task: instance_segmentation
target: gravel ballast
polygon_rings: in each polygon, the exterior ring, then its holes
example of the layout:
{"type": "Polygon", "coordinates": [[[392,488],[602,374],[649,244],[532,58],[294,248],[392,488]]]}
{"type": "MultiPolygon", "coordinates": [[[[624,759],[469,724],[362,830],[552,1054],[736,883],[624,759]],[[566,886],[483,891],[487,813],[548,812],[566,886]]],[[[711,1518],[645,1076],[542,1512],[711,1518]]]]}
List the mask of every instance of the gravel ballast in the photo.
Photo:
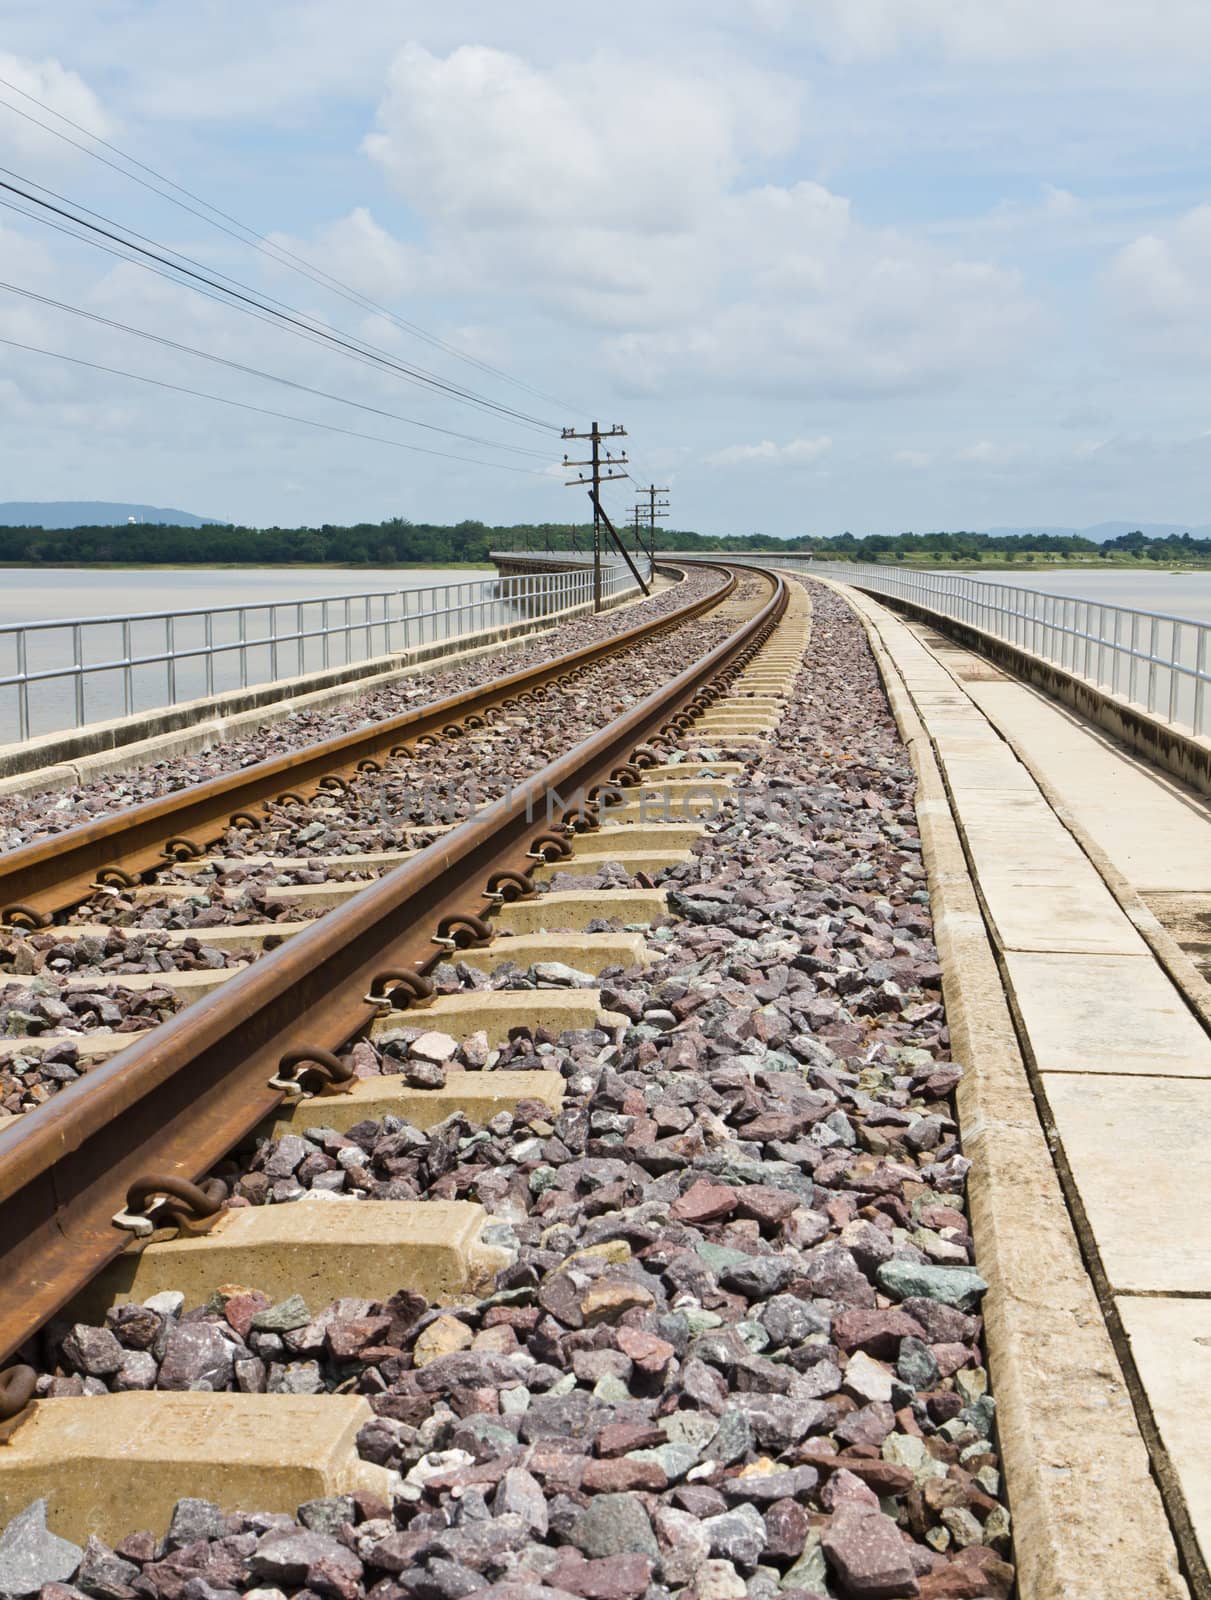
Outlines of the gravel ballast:
{"type": "MultiPolygon", "coordinates": [[[[304,803],[271,804],[260,827],[231,828],[215,850],[223,865],[190,874],[167,867],[136,893],[105,889],[72,912],[72,921],[108,930],[78,938],[6,928],[0,935],[0,1038],[147,1028],[180,1009],[181,1000],[158,990],[159,1010],[145,993],[121,989],[121,974],[174,973],[245,964],[248,957],[226,954],[205,943],[208,928],[305,921],[323,913],[304,898],[277,897],[273,892],[367,878],[367,870],[323,859],[376,851],[416,850],[501,795],[659,686],[686,663],[721,642],[735,625],[707,615],[587,667],[572,684],[538,689],[523,709],[394,761],[382,772],[357,776],[345,790],[304,803]],[[58,980],[94,976],[105,1006],[84,1007],[58,980]],[[187,931],[195,937],[189,945],[170,944],[156,932],[187,931]]],[[[312,714],[273,729],[274,749],[225,746],[60,796],[46,832],[217,774],[230,766],[350,729],[373,717],[396,714],[411,696],[418,705],[490,676],[497,669],[482,660],[436,677],[431,690],[410,681],[338,713],[312,714]]],[[[0,1058],[0,1114],[19,1114],[34,1109],[93,1064],[68,1041],[0,1058]]],[[[536,641],[529,649],[537,661],[621,630],[624,618],[613,615],[567,623],[557,630],[558,646],[536,641]]],[[[653,600],[628,610],[626,627],[719,586],[716,574],[698,574],[653,600]]],[[[762,581],[742,575],[741,586],[760,592],[762,581]]],[[[25,841],[19,829],[9,829],[8,844],[25,841]]]]}
{"type": "MultiPolygon", "coordinates": [[[[561,1070],[567,1094],[559,1115],[531,1101],[477,1129],[459,1115],[425,1133],[394,1120],[281,1137],[226,1170],[237,1204],[285,1204],[312,1190],[363,1199],[476,1198],[491,1212],[490,1237],[513,1254],[489,1298],[468,1306],[433,1308],[403,1285],[385,1302],[271,1303],[251,1284],[192,1309],[171,1295],[111,1312],[103,1326],[50,1326],[34,1354],[43,1394],[192,1387],[365,1394],[375,1414],[358,1441],[363,1455],[402,1474],[393,1507],[358,1496],[311,1503],[295,1519],[180,1502],[173,1525],[67,1556],[48,1544],[46,1600],[210,1599],[246,1593],[410,1600],[563,1600],[699,1600],[1007,1598],[1014,1578],[981,1338],[979,1275],[964,1204],[965,1170],[951,1098],[962,1068],[951,1061],[913,804],[913,779],[861,628],[839,599],[813,588],[814,624],[803,671],[777,738],[690,862],[663,875],[674,915],[653,931],[656,965],[602,974],[603,1003],[629,1020],[617,1033],[519,1034],[497,1052],[476,1038],[437,1051],[420,1015],[402,1018],[394,1038],[353,1047],[356,1071],[427,1074],[533,1066],[561,1070]]],[[[451,963],[441,987],[587,983],[570,965],[500,969],[489,979],[451,963]]],[[[37,1507],[18,1533],[38,1544],[37,1507]]]]}
{"type": "Polygon", "coordinates": [[[306,709],[199,752],[175,756],[65,790],[20,793],[0,798],[0,852],[12,850],[105,815],[352,731],[368,723],[396,717],[504,675],[533,668],[562,655],[618,635],[717,590],[723,582],[717,573],[689,570],[686,579],[659,594],[614,611],[567,620],[503,654],[491,652],[460,663],[435,662],[420,673],[366,693],[339,707],[306,709]]]}

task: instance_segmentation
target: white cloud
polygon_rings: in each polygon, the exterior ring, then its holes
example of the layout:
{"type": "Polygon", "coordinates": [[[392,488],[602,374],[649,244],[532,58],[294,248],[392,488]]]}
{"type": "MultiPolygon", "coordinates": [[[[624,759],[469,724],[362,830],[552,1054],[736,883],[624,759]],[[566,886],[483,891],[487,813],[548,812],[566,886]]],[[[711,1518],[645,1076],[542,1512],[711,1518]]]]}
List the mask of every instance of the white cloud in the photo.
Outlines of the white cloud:
{"type": "Polygon", "coordinates": [[[20,232],[17,226],[0,221],[0,257],[5,273],[24,285],[37,288],[52,270],[52,257],[43,240],[20,232]]]}
{"type": "MultiPolygon", "coordinates": [[[[721,202],[716,215],[727,237],[715,243],[726,266],[720,277],[726,290],[709,316],[680,326],[667,320],[658,333],[626,333],[610,343],[611,369],[620,385],[641,366],[649,383],[678,387],[705,382],[713,388],[802,399],[846,399],[917,392],[942,383],[960,383],[1016,360],[1036,328],[1037,314],[1016,272],[955,259],[898,233],[866,228],[853,221],[842,201],[822,212],[813,192],[806,206],[793,206],[803,189],[816,191],[815,184],[778,192],[799,214],[797,231],[770,215],[767,190],[721,202]]],[[[708,224],[699,254],[709,260],[713,232],[708,224]]]]}
{"type": "Polygon", "coordinates": [[[523,294],[562,319],[620,329],[649,328],[710,313],[727,260],[720,206],[738,192],[753,164],[790,152],[796,136],[798,89],[786,79],[737,61],[699,73],[601,53],[542,69],[512,54],[480,46],[463,46],[442,59],[414,43],[397,54],[366,150],[426,227],[431,279],[464,294],[523,294]]]}
{"type": "Polygon", "coordinates": [[[1008,466],[1019,460],[1024,453],[1021,446],[1014,444],[1000,444],[987,440],[980,440],[958,451],[955,458],[961,463],[996,468],[1008,466]]]}
{"type": "Polygon", "coordinates": [[[662,236],[697,220],[703,206],[736,181],[749,155],[769,155],[787,150],[796,132],[796,93],[791,84],[741,65],[714,83],[657,65],[602,54],[541,71],[514,55],[480,46],[462,46],[443,59],[412,43],[396,55],[378,114],[379,131],[366,137],[365,147],[411,204],[439,223],[514,231],[557,224],[565,228],[662,236]]]}
{"type": "MultiPolygon", "coordinates": [[[[1211,205],[1199,205],[1176,219],[1166,228],[1138,236],[1113,257],[1103,278],[1104,345],[1122,369],[1121,392],[1130,396],[1130,410],[1120,419],[1136,425],[1141,414],[1152,413],[1162,434],[1183,430],[1191,421],[1207,415],[1205,372],[1211,357],[1211,205]]],[[[1103,416],[1090,425],[1100,433],[1108,419],[1103,416]]]]}
{"type": "Polygon", "coordinates": [[[378,223],[367,208],[358,206],[347,215],[325,226],[310,240],[299,240],[286,233],[272,233],[268,237],[271,242],[375,300],[392,300],[415,287],[420,270],[415,251],[403,244],[378,223]]]}
{"type": "Polygon", "coordinates": [[[244,121],[258,125],[312,115],[329,98],[374,94],[382,80],[383,65],[406,32],[397,0],[359,0],[357,5],[337,6],[326,0],[208,0],[204,7],[187,7],[161,3],[108,6],[101,22],[94,0],[57,0],[57,9],[77,5],[82,13],[80,31],[88,35],[94,23],[104,30],[103,57],[132,64],[130,96],[137,111],[166,123],[244,121]]]}
{"type": "Polygon", "coordinates": [[[1176,52],[1211,53],[1211,15],[1202,0],[1043,0],[863,0],[800,0],[790,15],[807,22],[836,54],[851,57],[883,57],[925,43],[963,61],[1024,61],[1051,56],[1170,55],[1176,52]]]}
{"type": "MultiPolygon", "coordinates": [[[[109,213],[381,345],[559,421],[620,416],[631,430],[638,475],[677,485],[673,515],[681,526],[802,531],[804,479],[816,527],[1088,522],[1107,516],[1176,517],[1202,503],[1207,444],[1169,453],[1164,442],[1209,422],[1202,375],[1211,352],[1211,227],[1200,212],[1166,218],[1199,198],[1188,160],[1211,130],[1203,89],[1211,9],[1191,1],[885,0],[621,0],[607,23],[546,0],[512,8],[471,0],[442,8],[375,0],[340,9],[323,0],[210,0],[198,9],[145,0],[8,0],[3,33],[31,92],[104,131],[122,111],[122,144],[275,237],[406,317],[573,404],[548,406],[414,344],[406,333],[281,273],[89,164],[109,213]],[[1116,251],[1099,305],[1090,260],[1116,251]],[[795,458],[818,434],[836,439],[832,454],[795,458]],[[1124,424],[1150,448],[1126,448],[1124,424]]],[[[149,475],[137,498],[246,515],[562,516],[570,511],[560,472],[532,480],[459,470],[0,350],[0,412],[25,493],[132,493],[122,475],[149,475]]],[[[456,429],[539,441],[113,263],[32,227],[0,235],[7,277],[254,365],[456,429]]],[[[425,435],[277,390],[2,296],[0,334],[421,443],[425,435]]],[[[58,184],[40,160],[10,163],[87,200],[76,178],[58,184]]]]}
{"type": "Polygon", "coordinates": [[[786,184],[750,182],[754,165],[785,151],[795,132],[796,95],[783,79],[737,65],[709,77],[597,55],[544,70],[498,50],[465,46],[442,58],[411,44],[396,57],[368,150],[426,227],[430,278],[469,294],[524,290],[564,323],[607,334],[606,368],[624,394],[667,392],[688,384],[805,396],[904,392],[995,366],[1031,331],[1033,312],[1017,274],[981,262],[956,259],[893,230],[874,230],[855,220],[847,200],[808,178],[786,184]]]}
{"type": "Polygon", "coordinates": [[[812,438],[799,438],[780,446],[767,439],[757,444],[728,446],[705,457],[707,463],[714,466],[729,466],[803,464],[815,462],[830,453],[833,447],[833,440],[828,435],[812,438]]]}
{"type": "Polygon", "coordinates": [[[1118,314],[1120,328],[1132,347],[1182,366],[1205,360],[1211,349],[1211,205],[1202,205],[1186,213],[1166,232],[1141,235],[1121,250],[1112,261],[1108,276],[1112,307],[1118,314]]]}
{"type": "Polygon", "coordinates": [[[1078,215],[1082,208],[1083,202],[1069,190],[1048,183],[1043,185],[1044,197],[1044,210],[1046,215],[1053,220],[1064,219],[1078,215]]]}
{"type": "Polygon", "coordinates": [[[28,96],[104,138],[114,138],[117,128],[92,89],[78,74],[54,59],[33,60],[0,51],[0,75],[13,89],[0,84],[0,95],[6,103],[0,106],[0,143],[10,155],[60,163],[85,160],[82,154],[46,129],[55,128],[81,143],[88,144],[73,129],[60,126],[55,117],[30,101],[28,96]]]}
{"type": "Polygon", "coordinates": [[[1002,201],[978,217],[962,216],[930,225],[929,232],[933,237],[978,239],[1019,234],[1045,238],[1052,243],[1070,234],[1076,226],[1089,224],[1093,213],[1087,202],[1070,191],[1047,182],[1039,186],[1038,197],[1033,200],[1002,201]]]}

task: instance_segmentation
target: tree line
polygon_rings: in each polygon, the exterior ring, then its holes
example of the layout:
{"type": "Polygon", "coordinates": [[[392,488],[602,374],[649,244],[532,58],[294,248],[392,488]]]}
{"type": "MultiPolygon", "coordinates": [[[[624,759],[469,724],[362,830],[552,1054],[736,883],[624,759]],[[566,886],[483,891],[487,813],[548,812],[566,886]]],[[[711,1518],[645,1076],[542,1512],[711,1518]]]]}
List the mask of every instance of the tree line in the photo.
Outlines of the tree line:
{"type": "MultiPolygon", "coordinates": [[[[0,562],[25,565],[154,564],[227,564],[273,565],[293,563],[386,566],[411,564],[439,566],[455,562],[485,563],[494,549],[589,550],[592,527],[568,524],[520,524],[494,527],[475,520],[437,526],[395,517],[382,523],[259,528],[213,524],[197,527],[143,524],[47,530],[34,526],[0,527],[0,562]]],[[[813,552],[839,559],[878,560],[917,558],[964,561],[1032,559],[1037,556],[1146,557],[1160,561],[1211,560],[1211,539],[1184,534],[1152,539],[1137,530],[1101,544],[1077,534],[994,535],[965,531],[819,537],[806,534],[783,540],[759,534],[708,535],[662,528],[658,533],[659,547],[687,551],[813,552]]],[[[619,530],[633,549],[634,531],[619,530]]]]}
{"type": "Polygon", "coordinates": [[[848,533],[833,537],[807,541],[815,551],[844,559],[872,561],[916,557],[964,561],[1033,559],[1037,556],[1087,557],[1113,560],[1115,556],[1178,562],[1211,560],[1211,538],[1197,538],[1188,533],[1149,537],[1138,529],[1101,543],[1078,534],[989,534],[964,531],[873,535],[857,538],[848,533]]]}

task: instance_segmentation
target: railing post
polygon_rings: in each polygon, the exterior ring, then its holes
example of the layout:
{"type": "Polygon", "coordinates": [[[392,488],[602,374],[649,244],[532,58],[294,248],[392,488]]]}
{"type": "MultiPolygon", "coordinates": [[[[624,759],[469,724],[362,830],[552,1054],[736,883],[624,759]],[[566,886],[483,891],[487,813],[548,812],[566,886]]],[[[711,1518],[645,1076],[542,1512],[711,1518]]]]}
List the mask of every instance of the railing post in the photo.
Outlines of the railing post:
{"type": "Polygon", "coordinates": [[[1123,613],[1121,607],[1115,607],[1114,634],[1112,652],[1112,668],[1111,687],[1112,693],[1116,695],[1120,692],[1121,678],[1121,626],[1123,613]]]}
{"type": "Polygon", "coordinates": [[[1195,688],[1192,726],[1196,736],[1202,736],[1205,705],[1205,692],[1208,669],[1208,639],[1211,634],[1211,629],[1206,625],[1199,625],[1195,663],[1195,688]]]}
{"type": "Polygon", "coordinates": [[[1178,711],[1179,665],[1181,657],[1182,625],[1180,621],[1174,620],[1170,625],[1171,646],[1170,683],[1168,721],[1172,723],[1176,722],[1178,711]]]}
{"type": "Polygon", "coordinates": [[[124,714],[129,717],[134,711],[133,696],[132,637],[130,619],[124,619],[122,625],[123,687],[123,696],[124,714]]]}
{"type": "Polygon", "coordinates": [[[1148,698],[1147,707],[1149,714],[1155,710],[1156,672],[1157,655],[1159,647],[1159,619],[1154,616],[1151,623],[1149,649],[1148,698]]]}
{"type": "Polygon", "coordinates": [[[75,727],[83,726],[85,719],[84,673],[82,625],[76,622],[72,627],[73,647],[75,718],[75,727]]]}
{"type": "Polygon", "coordinates": [[[30,715],[27,636],[23,628],[16,636],[16,660],[17,672],[20,680],[18,684],[18,730],[20,739],[24,740],[30,737],[30,715]]]}
{"type": "Polygon", "coordinates": [[[1106,608],[1104,603],[1099,603],[1098,610],[1097,657],[1097,682],[1100,687],[1108,681],[1105,668],[1106,656],[1106,608]]]}
{"type": "Polygon", "coordinates": [[[238,613],[238,638],[240,643],[239,656],[240,688],[248,688],[248,656],[246,644],[247,634],[247,615],[245,607],[241,607],[238,613]]]}
{"type": "Polygon", "coordinates": [[[1132,703],[1138,704],[1137,687],[1139,654],[1138,653],[1138,625],[1141,617],[1138,612],[1132,612],[1128,699],[1132,703]]]}
{"type": "Polygon", "coordinates": [[[213,612],[207,612],[204,619],[205,669],[205,691],[208,697],[214,694],[214,647],[213,624],[214,616],[213,612]]]}
{"type": "Polygon", "coordinates": [[[165,618],[165,647],[167,658],[167,672],[169,705],[175,705],[177,700],[176,658],[175,653],[175,618],[170,615],[165,618]]]}

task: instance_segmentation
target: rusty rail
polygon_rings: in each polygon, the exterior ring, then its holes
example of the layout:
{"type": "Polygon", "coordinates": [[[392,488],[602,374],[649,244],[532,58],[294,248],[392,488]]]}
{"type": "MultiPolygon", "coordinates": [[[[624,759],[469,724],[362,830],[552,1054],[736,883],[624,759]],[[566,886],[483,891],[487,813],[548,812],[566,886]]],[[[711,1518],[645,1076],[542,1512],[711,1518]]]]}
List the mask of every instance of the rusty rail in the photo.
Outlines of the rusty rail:
{"type": "Polygon", "coordinates": [[[442,918],[481,912],[486,881],[495,873],[522,874],[533,864],[527,848],[542,831],[550,792],[569,800],[610,779],[708,684],[719,688],[738,672],[776,625],[787,603],[783,580],[766,574],[774,593],[765,606],[729,638],[636,706],[538,773],[514,794],[461,825],[222,986],[0,1133],[0,1361],[11,1352],[124,1248],[125,1237],[112,1223],[132,1182],[149,1170],[189,1180],[199,1179],[283,1101],[283,1091],[270,1085],[286,1055],[337,1050],[369,1023],[377,1007],[365,998],[386,970],[416,972],[433,958],[433,935],[442,918]]]}
{"type": "Polygon", "coordinates": [[[79,902],[92,892],[100,872],[113,868],[134,878],[171,863],[165,849],[170,840],[185,840],[202,851],[216,842],[238,814],[272,801],[287,791],[308,799],[321,790],[322,779],[348,778],[389,757],[392,749],[427,736],[441,737],[450,723],[490,710],[505,700],[529,693],[618,651],[694,618],[726,599],[736,586],[736,572],[705,562],[706,567],[727,572],[728,582],[713,594],[598,643],[406,713],[131,808],[0,856],[0,921],[31,925],[79,902]]]}

